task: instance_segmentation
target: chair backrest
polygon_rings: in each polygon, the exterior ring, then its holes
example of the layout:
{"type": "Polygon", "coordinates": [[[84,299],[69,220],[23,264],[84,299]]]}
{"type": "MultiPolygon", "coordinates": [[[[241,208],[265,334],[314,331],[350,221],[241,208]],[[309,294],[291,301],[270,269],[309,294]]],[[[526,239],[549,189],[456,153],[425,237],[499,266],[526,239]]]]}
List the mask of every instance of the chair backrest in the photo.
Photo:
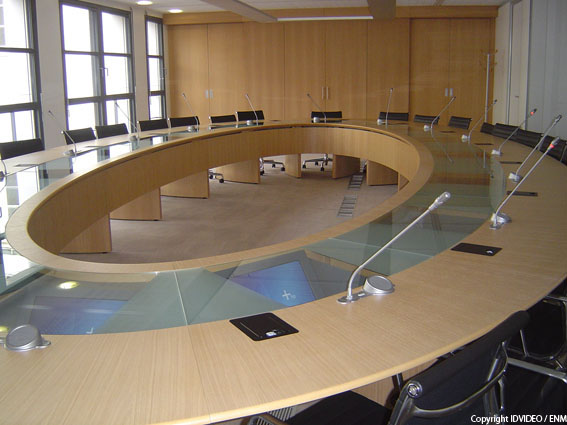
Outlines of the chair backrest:
{"type": "Polygon", "coordinates": [[[524,310],[513,314],[493,330],[446,359],[441,361],[408,381],[404,386],[394,408],[389,424],[428,424],[435,423],[435,425],[469,423],[472,415],[484,416],[499,413],[496,408],[492,412],[489,397],[495,395],[492,391],[501,379],[506,368],[507,360],[505,346],[506,342],[520,331],[528,322],[529,316],[524,310]],[[433,422],[430,418],[436,418],[433,422]]]}
{"type": "MultiPolygon", "coordinates": [[[[409,121],[409,113],[397,112],[388,112],[388,120],[405,121],[409,121]]],[[[381,111],[379,115],[379,119],[384,120],[386,119],[386,112],[382,111],[381,111]]]]}
{"type": "Polygon", "coordinates": [[[416,122],[428,124],[437,124],[439,119],[434,116],[422,115],[420,115],[416,114],[413,121],[416,122]],[[435,118],[435,122],[433,122],[434,120],[435,118]]]}
{"type": "Polygon", "coordinates": [[[250,120],[254,121],[257,119],[263,122],[264,118],[265,120],[263,110],[258,110],[254,111],[250,110],[251,111],[237,111],[236,113],[237,121],[246,121],[250,120]],[[257,118],[256,117],[257,114],[257,118]]]}
{"type": "Polygon", "coordinates": [[[513,137],[513,140],[518,142],[522,144],[533,148],[537,145],[541,138],[542,134],[540,133],[530,131],[521,129],[519,129],[513,137]]]}
{"type": "Polygon", "coordinates": [[[490,123],[484,122],[481,127],[481,130],[479,130],[483,133],[492,134],[492,133],[494,126],[494,125],[490,123]]]}
{"type": "Polygon", "coordinates": [[[311,118],[315,118],[316,117],[322,120],[326,119],[329,120],[333,120],[342,119],[342,111],[324,111],[324,113],[320,111],[312,111],[311,114],[311,118]]]}
{"type": "Polygon", "coordinates": [[[212,124],[223,123],[236,122],[237,120],[235,115],[219,115],[215,116],[209,116],[210,121],[212,124]]]}
{"type": "Polygon", "coordinates": [[[95,127],[97,138],[102,138],[114,136],[127,134],[129,133],[127,127],[125,123],[121,123],[117,124],[96,126],[95,127]]]}
{"type": "Polygon", "coordinates": [[[41,139],[31,139],[25,140],[12,142],[0,143],[0,155],[2,159],[7,159],[22,155],[39,151],[43,150],[43,144],[41,139]]]}
{"type": "Polygon", "coordinates": [[[492,135],[498,137],[504,138],[504,139],[509,137],[516,129],[517,128],[516,126],[508,125],[500,123],[497,123],[494,127],[492,131],[492,135]]]}
{"type": "Polygon", "coordinates": [[[200,123],[198,116],[188,116],[186,117],[171,117],[169,118],[170,126],[171,128],[184,126],[186,127],[194,125],[199,125],[200,123]]]}
{"type": "Polygon", "coordinates": [[[451,127],[465,129],[469,129],[471,118],[455,116],[451,116],[447,126],[451,127]]]}
{"type": "Polygon", "coordinates": [[[140,131],[144,131],[164,129],[170,128],[168,126],[168,120],[165,118],[161,119],[157,119],[147,120],[138,121],[138,124],[140,131]]]}
{"type": "Polygon", "coordinates": [[[96,138],[95,134],[92,128],[88,127],[89,128],[83,128],[79,129],[69,130],[63,133],[65,138],[66,143],[69,145],[73,144],[73,142],[77,143],[86,141],[95,140],[96,138]]]}

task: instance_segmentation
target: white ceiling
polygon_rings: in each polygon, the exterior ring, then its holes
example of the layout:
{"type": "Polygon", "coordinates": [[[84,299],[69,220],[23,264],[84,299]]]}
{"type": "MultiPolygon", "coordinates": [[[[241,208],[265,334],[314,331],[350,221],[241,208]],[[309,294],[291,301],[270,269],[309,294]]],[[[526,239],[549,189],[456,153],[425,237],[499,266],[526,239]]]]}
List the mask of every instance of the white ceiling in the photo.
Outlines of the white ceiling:
{"type": "MultiPolygon", "coordinates": [[[[367,6],[367,0],[240,0],[253,7],[261,10],[280,9],[317,8],[344,7],[363,7],[367,6]]],[[[223,10],[199,0],[153,0],[153,4],[145,7],[149,10],[161,13],[168,13],[169,9],[175,8],[180,9],[184,12],[202,12],[219,11],[223,10]]],[[[441,5],[445,6],[468,5],[500,6],[509,0],[396,0],[397,6],[428,6],[441,5]]],[[[132,5],[136,4],[136,0],[114,0],[117,2],[132,5]]]]}

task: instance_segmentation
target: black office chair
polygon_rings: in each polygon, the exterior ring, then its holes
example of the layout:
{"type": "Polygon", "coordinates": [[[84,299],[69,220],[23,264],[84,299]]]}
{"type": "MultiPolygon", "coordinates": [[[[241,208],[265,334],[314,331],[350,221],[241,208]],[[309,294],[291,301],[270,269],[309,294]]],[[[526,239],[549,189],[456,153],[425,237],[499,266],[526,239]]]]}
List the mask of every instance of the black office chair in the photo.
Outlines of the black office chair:
{"type": "Polygon", "coordinates": [[[470,125],[471,119],[471,118],[462,117],[456,116],[451,116],[449,120],[448,125],[450,127],[463,129],[468,130],[470,125]]]}
{"type": "MultiPolygon", "coordinates": [[[[395,112],[388,112],[387,114],[388,120],[401,121],[409,121],[409,113],[395,112]]],[[[386,112],[380,111],[378,119],[383,120],[387,119],[386,118],[386,112]]]]}
{"type": "Polygon", "coordinates": [[[232,122],[236,123],[237,119],[235,115],[218,115],[216,116],[209,116],[209,117],[211,124],[234,123],[232,122]]]}
{"type": "Polygon", "coordinates": [[[413,121],[415,122],[427,124],[431,125],[432,124],[438,124],[439,118],[434,116],[422,115],[420,115],[416,114],[413,121]]]}
{"type": "MultiPolygon", "coordinates": [[[[261,121],[265,121],[263,110],[258,110],[254,111],[251,110],[247,111],[236,111],[237,122],[245,122],[251,121],[255,123],[256,120],[261,121]]],[[[285,171],[285,166],[283,162],[268,159],[260,158],[260,172],[263,176],[264,172],[264,166],[267,164],[271,164],[273,168],[280,166],[281,171],[285,171]]]]}
{"type": "Polygon", "coordinates": [[[198,116],[188,116],[186,117],[171,117],[169,118],[170,128],[181,127],[197,126],[201,124],[200,123],[198,116]]]}
{"type": "MultiPolygon", "coordinates": [[[[317,111],[311,111],[311,120],[317,119],[320,122],[336,122],[342,120],[342,111],[323,111],[325,112],[317,111]]],[[[321,166],[320,171],[325,171],[324,166],[333,161],[333,159],[329,157],[328,153],[324,153],[322,158],[316,158],[312,159],[304,160],[302,166],[305,170],[307,167],[307,163],[312,162],[317,166],[321,161],[321,166]]]]}
{"type": "Polygon", "coordinates": [[[494,126],[495,125],[485,122],[484,122],[481,127],[481,128],[480,132],[488,134],[492,134],[492,133],[494,126]]]}
{"type": "Polygon", "coordinates": [[[1,159],[7,159],[31,153],[41,151],[44,147],[40,138],[34,139],[24,140],[12,142],[0,143],[0,155],[1,159]]]}
{"type": "Polygon", "coordinates": [[[532,148],[536,146],[539,142],[541,138],[542,134],[536,132],[520,129],[518,130],[512,139],[515,141],[532,148]]]}
{"type": "Polygon", "coordinates": [[[74,141],[76,143],[87,141],[94,140],[96,139],[95,133],[92,128],[88,127],[89,128],[85,128],[70,130],[63,132],[65,139],[67,145],[72,145],[74,141]]]}
{"type": "Polygon", "coordinates": [[[138,127],[140,131],[147,131],[154,130],[167,129],[169,128],[167,119],[163,118],[164,119],[155,119],[138,121],[138,127]]]}
{"type": "Polygon", "coordinates": [[[503,413],[502,398],[503,378],[507,363],[505,345],[508,340],[527,324],[529,318],[528,314],[522,311],[514,314],[484,336],[444,359],[439,361],[425,371],[412,378],[404,385],[392,411],[353,392],[347,392],[327,398],[300,412],[285,422],[273,420],[273,416],[265,414],[252,417],[249,423],[257,423],[261,420],[272,424],[305,425],[323,425],[338,424],[342,425],[415,424],[456,424],[469,423],[472,415],[484,417],[503,413]],[[500,393],[495,391],[500,384],[500,393]]]}
{"type": "Polygon", "coordinates": [[[96,133],[98,138],[112,137],[113,136],[129,134],[126,124],[122,123],[117,124],[96,126],[95,127],[96,133]]]}
{"type": "Polygon", "coordinates": [[[506,139],[507,138],[517,129],[517,126],[508,125],[500,123],[497,123],[492,130],[492,135],[498,137],[506,139]]]}

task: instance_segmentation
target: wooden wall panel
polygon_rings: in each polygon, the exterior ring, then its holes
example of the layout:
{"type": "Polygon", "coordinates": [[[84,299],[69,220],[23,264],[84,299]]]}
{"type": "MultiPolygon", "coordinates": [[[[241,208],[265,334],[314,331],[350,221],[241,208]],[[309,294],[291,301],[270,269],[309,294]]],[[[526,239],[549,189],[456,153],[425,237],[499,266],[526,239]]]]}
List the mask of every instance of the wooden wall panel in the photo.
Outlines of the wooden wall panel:
{"type": "Polygon", "coordinates": [[[367,87],[366,83],[367,61],[367,23],[363,21],[332,21],[326,23],[326,60],[325,64],[326,76],[326,110],[341,110],[346,118],[362,119],[366,117],[366,97],[367,87]]]}
{"type": "Polygon", "coordinates": [[[389,111],[396,112],[409,112],[410,44],[410,19],[396,19],[391,21],[368,21],[367,97],[366,118],[372,120],[377,120],[380,111],[386,111],[390,88],[394,88],[389,111]]]}
{"type": "MultiPolygon", "coordinates": [[[[416,114],[436,116],[450,98],[445,96],[445,88],[449,88],[449,69],[451,24],[447,19],[413,19],[411,23],[411,58],[410,81],[410,112],[411,118],[416,114]]],[[[441,120],[442,125],[448,122],[445,113],[441,120]]]]}
{"type": "Polygon", "coordinates": [[[244,110],[249,109],[248,103],[245,98],[246,86],[244,51],[250,47],[245,45],[243,28],[243,24],[212,24],[208,26],[209,56],[209,87],[214,94],[209,99],[210,115],[218,115],[233,114],[237,110],[244,110]]]}
{"type": "Polygon", "coordinates": [[[242,52],[245,62],[246,88],[255,109],[263,109],[266,119],[284,119],[284,113],[284,24],[271,24],[267,25],[256,23],[244,23],[244,43],[245,47],[242,52]]]}
{"type": "Polygon", "coordinates": [[[491,19],[452,19],[451,24],[451,56],[449,76],[450,84],[454,88],[454,92],[457,97],[449,110],[451,115],[470,117],[475,121],[483,114],[485,102],[486,88],[486,75],[487,53],[491,52],[492,30],[491,19]]]}
{"type": "Polygon", "coordinates": [[[169,115],[174,117],[192,115],[181,94],[185,93],[192,107],[202,122],[208,122],[209,110],[209,102],[205,95],[205,91],[209,86],[209,64],[207,34],[207,25],[186,25],[182,26],[168,26],[169,68],[168,80],[169,88],[169,98],[170,108],[169,115]]]}
{"type": "Polygon", "coordinates": [[[325,109],[324,97],[322,93],[325,82],[325,22],[294,22],[285,24],[285,119],[305,119],[310,117],[311,111],[317,109],[305,94],[310,93],[320,107],[325,109]]]}

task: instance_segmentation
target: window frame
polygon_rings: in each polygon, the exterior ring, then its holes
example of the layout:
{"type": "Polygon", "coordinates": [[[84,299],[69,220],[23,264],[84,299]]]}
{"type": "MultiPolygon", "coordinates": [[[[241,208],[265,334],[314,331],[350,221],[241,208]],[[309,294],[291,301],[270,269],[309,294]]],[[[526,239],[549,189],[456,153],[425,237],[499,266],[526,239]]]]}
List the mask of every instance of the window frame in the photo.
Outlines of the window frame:
{"type": "Polygon", "coordinates": [[[166,74],[164,46],[163,23],[163,19],[157,17],[146,15],[145,18],[145,28],[146,58],[147,76],[148,98],[148,112],[150,119],[167,118],[166,91],[166,74]],[[163,82],[163,88],[160,90],[151,90],[150,73],[150,59],[157,59],[160,61],[161,69],[161,73],[160,77],[163,82]],[[148,23],[150,22],[154,23],[158,25],[158,43],[160,54],[156,55],[149,55],[148,23]],[[159,95],[161,104],[162,116],[158,117],[152,117],[150,108],[151,104],[151,98],[159,95]]]}
{"type": "Polygon", "coordinates": [[[39,139],[43,142],[43,130],[41,118],[42,114],[40,98],[41,89],[38,45],[36,3],[35,0],[21,0],[24,4],[26,14],[25,18],[26,22],[26,30],[29,47],[6,47],[0,46],[0,52],[13,53],[22,53],[28,55],[30,71],[30,86],[32,98],[31,102],[20,103],[4,105],[0,105],[0,114],[10,113],[11,117],[11,127],[12,141],[24,140],[29,139],[18,139],[17,134],[15,113],[30,111],[32,115],[34,139],[39,139]]]}
{"type": "Polygon", "coordinates": [[[85,2],[78,0],[60,0],[61,51],[62,51],[63,70],[66,125],[69,129],[69,106],[93,103],[95,107],[95,125],[108,125],[108,111],[106,103],[112,101],[127,100],[129,104],[129,110],[130,114],[127,126],[132,128],[132,123],[136,123],[135,92],[134,52],[132,29],[132,15],[130,11],[118,9],[102,5],[85,2]],[[64,6],[78,7],[89,11],[89,17],[91,24],[91,40],[92,51],[65,50],[65,43],[63,11],[64,6]],[[94,96],[89,96],[69,98],[67,79],[67,55],[81,55],[93,57],[93,82],[94,96]],[[120,16],[125,18],[126,47],[127,53],[104,52],[102,13],[107,13],[120,16]],[[127,70],[129,78],[129,91],[125,93],[113,94],[106,94],[106,73],[105,60],[107,56],[114,57],[123,57],[127,59],[127,70]]]}

